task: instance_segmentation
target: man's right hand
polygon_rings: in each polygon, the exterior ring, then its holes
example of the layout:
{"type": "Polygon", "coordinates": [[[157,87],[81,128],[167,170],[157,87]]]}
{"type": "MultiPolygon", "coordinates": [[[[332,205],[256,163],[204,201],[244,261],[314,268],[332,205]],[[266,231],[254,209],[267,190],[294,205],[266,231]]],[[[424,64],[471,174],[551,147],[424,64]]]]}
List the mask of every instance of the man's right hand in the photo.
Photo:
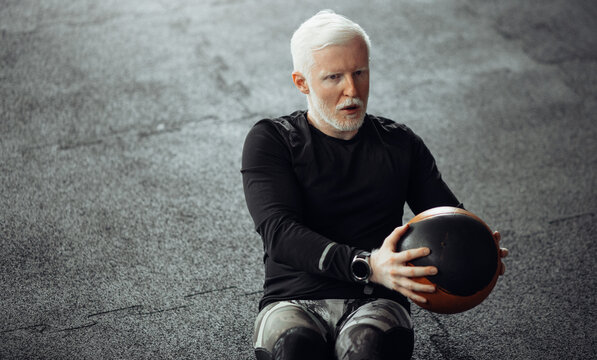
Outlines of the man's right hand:
{"type": "Polygon", "coordinates": [[[399,292],[403,295],[410,299],[424,304],[427,300],[414,292],[434,293],[436,286],[421,284],[410,278],[428,276],[437,274],[437,268],[432,266],[419,267],[406,265],[408,262],[417,258],[429,255],[431,249],[425,248],[410,249],[400,252],[395,252],[396,246],[399,239],[404,235],[408,228],[408,224],[397,228],[383,241],[382,247],[373,251],[370,258],[370,264],[372,271],[372,275],[370,281],[383,285],[388,288],[399,292]]]}

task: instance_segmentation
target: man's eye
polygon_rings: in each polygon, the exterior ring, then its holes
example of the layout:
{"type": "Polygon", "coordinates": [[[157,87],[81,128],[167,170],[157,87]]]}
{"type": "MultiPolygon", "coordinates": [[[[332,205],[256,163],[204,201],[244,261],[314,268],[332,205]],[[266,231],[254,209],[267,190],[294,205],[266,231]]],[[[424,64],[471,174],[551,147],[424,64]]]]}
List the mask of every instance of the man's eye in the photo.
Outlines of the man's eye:
{"type": "Polygon", "coordinates": [[[339,78],[339,75],[335,74],[331,74],[333,75],[329,75],[328,78],[328,79],[333,80],[335,80],[339,78]]]}

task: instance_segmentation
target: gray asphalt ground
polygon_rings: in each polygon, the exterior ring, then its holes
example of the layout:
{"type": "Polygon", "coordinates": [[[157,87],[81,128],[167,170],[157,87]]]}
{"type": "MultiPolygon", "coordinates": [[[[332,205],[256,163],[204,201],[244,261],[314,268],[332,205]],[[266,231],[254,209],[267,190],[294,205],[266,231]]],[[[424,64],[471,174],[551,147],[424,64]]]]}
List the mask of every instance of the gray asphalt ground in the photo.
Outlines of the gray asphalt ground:
{"type": "Polygon", "coordinates": [[[305,98],[292,86],[289,40],[296,26],[320,9],[330,7],[362,24],[373,40],[372,80],[369,111],[407,124],[427,141],[447,182],[465,205],[503,235],[502,245],[511,249],[507,272],[485,303],[460,315],[436,315],[412,306],[417,335],[414,359],[597,359],[595,235],[597,206],[597,2],[575,0],[483,1],[478,0],[306,1],[295,2],[243,0],[213,1],[116,1],[0,0],[0,359],[144,359],[153,358],[250,359],[252,328],[262,284],[261,244],[245,207],[239,170],[245,132],[260,118],[286,114],[305,106],[305,98]]]}

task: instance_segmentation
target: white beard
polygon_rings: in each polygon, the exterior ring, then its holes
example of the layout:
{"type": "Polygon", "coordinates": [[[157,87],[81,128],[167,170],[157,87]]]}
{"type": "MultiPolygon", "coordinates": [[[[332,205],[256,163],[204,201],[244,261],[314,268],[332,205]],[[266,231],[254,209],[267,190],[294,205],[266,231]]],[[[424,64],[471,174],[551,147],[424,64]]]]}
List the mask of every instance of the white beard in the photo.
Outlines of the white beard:
{"type": "Polygon", "coordinates": [[[364,104],[361,99],[357,98],[348,99],[342,103],[336,106],[336,113],[333,113],[326,108],[318,96],[312,90],[308,97],[308,110],[314,113],[317,120],[322,120],[338,131],[347,132],[357,130],[361,127],[364,121],[365,113],[364,104]],[[360,107],[360,111],[343,119],[339,119],[338,111],[343,108],[351,105],[357,105],[360,107]]]}

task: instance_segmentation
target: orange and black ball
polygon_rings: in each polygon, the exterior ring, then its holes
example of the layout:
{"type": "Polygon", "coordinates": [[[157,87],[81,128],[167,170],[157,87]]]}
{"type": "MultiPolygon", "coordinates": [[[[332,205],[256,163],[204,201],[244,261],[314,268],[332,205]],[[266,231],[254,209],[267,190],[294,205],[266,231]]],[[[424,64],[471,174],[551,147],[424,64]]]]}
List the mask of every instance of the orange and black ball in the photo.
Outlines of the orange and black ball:
{"type": "Polygon", "coordinates": [[[439,313],[456,313],[468,310],[479,304],[490,294],[496,283],[499,273],[499,248],[488,225],[478,217],[469,211],[454,207],[438,207],[422,212],[409,221],[409,229],[398,242],[397,252],[414,248],[427,247],[431,250],[430,255],[412,260],[408,265],[413,266],[434,266],[438,268],[438,275],[414,278],[415,281],[426,284],[433,284],[437,287],[435,293],[417,293],[427,299],[427,303],[415,302],[424,309],[439,313]]]}

